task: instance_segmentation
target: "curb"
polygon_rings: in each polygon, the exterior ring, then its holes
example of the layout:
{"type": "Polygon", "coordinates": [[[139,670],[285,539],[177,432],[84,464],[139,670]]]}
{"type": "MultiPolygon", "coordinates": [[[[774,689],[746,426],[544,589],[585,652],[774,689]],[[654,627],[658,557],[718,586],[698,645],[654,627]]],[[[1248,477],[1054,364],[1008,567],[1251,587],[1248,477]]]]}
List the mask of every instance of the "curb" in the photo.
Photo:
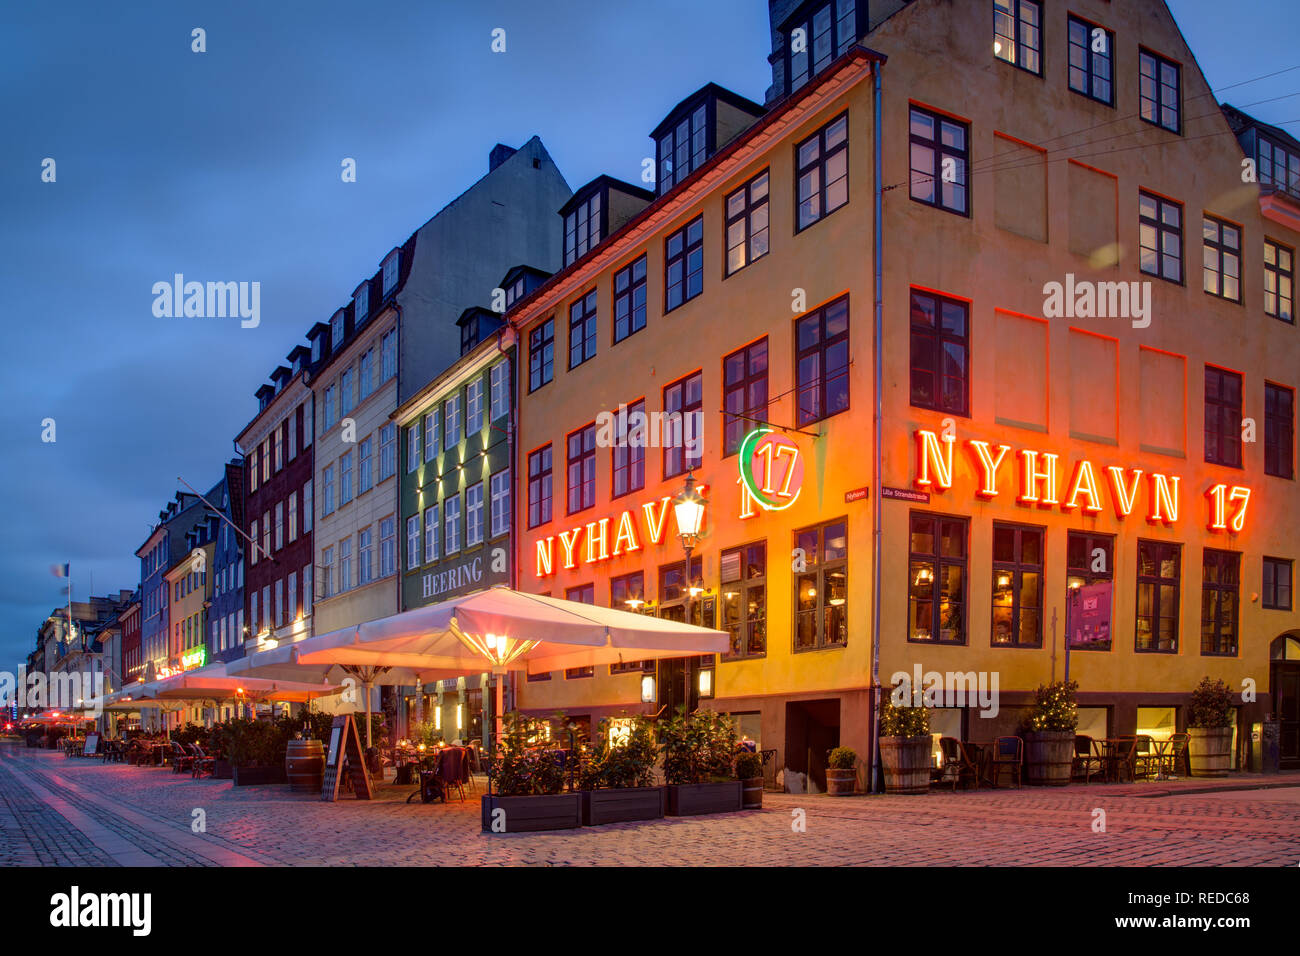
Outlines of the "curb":
{"type": "Polygon", "coordinates": [[[1280,789],[1300,787],[1300,776],[1295,778],[1275,781],[1263,781],[1244,783],[1233,783],[1173,789],[1167,789],[1132,792],[1123,795],[1144,798],[1156,798],[1203,794],[1208,793],[1235,792],[1280,789]]]}

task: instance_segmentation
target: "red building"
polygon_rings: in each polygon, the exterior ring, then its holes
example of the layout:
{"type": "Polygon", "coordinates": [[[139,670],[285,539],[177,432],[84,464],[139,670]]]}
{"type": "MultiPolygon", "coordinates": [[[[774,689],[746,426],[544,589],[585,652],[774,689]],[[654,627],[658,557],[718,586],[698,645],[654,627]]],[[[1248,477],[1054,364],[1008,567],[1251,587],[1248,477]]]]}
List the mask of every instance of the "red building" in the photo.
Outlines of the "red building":
{"type": "Polygon", "coordinates": [[[138,591],[128,608],[122,612],[120,619],[121,629],[121,661],[122,669],[121,676],[112,678],[116,686],[133,681],[142,676],[144,661],[141,646],[141,605],[138,591]]]}

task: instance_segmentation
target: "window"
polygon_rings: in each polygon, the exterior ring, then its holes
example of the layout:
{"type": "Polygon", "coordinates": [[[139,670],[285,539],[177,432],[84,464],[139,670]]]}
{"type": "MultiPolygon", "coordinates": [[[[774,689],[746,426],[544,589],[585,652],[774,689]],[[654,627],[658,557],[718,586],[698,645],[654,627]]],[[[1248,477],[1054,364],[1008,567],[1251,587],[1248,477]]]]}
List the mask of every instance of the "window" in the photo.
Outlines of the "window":
{"type": "Polygon", "coordinates": [[[397,376],[397,330],[393,329],[383,335],[381,339],[381,381],[386,381],[397,376]]]}
{"type": "Polygon", "coordinates": [[[849,318],[848,297],[843,297],[798,319],[795,325],[797,421],[801,427],[845,411],[849,408],[849,318]]]}
{"type": "Polygon", "coordinates": [[[254,590],[250,595],[250,621],[255,632],[259,631],[260,618],[258,614],[259,594],[254,590]]]}
{"type": "Polygon", "coordinates": [[[408,474],[414,472],[418,466],[420,461],[420,451],[421,431],[418,426],[410,426],[407,432],[408,441],[407,464],[407,470],[408,474]]]}
{"type": "Polygon", "coordinates": [[[354,296],[354,324],[358,327],[364,323],[369,313],[369,283],[365,282],[359,287],[354,296]]]}
{"type": "MultiPolygon", "coordinates": [[[[637,612],[645,605],[644,573],[640,571],[610,579],[610,605],[613,609],[637,612]]],[[[655,660],[632,660],[609,664],[609,671],[611,675],[646,672],[653,673],[655,669],[655,660]]]]}
{"type": "Polygon", "coordinates": [[[421,535],[420,516],[416,515],[407,518],[407,560],[406,565],[408,571],[417,568],[420,563],[420,541],[421,535]]]}
{"type": "Polygon", "coordinates": [[[996,57],[1037,75],[1042,75],[1041,50],[1041,9],[1037,0],[994,0],[994,52],[996,57]]]}
{"type": "Polygon", "coordinates": [[[424,510],[424,560],[426,564],[437,560],[439,552],[439,533],[440,529],[439,510],[439,505],[435,503],[424,510]]]}
{"type": "Polygon", "coordinates": [[[284,466],[284,429],[278,424],[274,431],[273,443],[274,447],[274,471],[279,472],[284,466]]]}
{"type": "Polygon", "coordinates": [[[1288,192],[1294,197],[1300,198],[1300,153],[1286,147],[1272,140],[1257,129],[1257,180],[1262,187],[1270,187],[1288,192]]]}
{"type": "Polygon", "coordinates": [[[641,426],[637,441],[633,443],[631,434],[634,430],[633,420],[645,422],[645,402],[643,398],[627,407],[626,416],[617,416],[618,430],[612,450],[612,475],[613,497],[618,497],[644,487],[645,471],[645,425],[641,426]]]}
{"type": "Polygon", "coordinates": [[[448,398],[444,403],[444,421],[443,450],[450,450],[456,447],[461,437],[461,399],[459,393],[448,398]]]}
{"type": "Polygon", "coordinates": [[[702,449],[700,439],[702,416],[702,372],[696,372],[664,387],[663,392],[663,404],[665,416],[662,457],[663,477],[667,479],[684,473],[688,470],[700,467],[702,449]],[[695,446],[694,451],[686,447],[688,437],[695,446]]]}
{"type": "Polygon", "coordinates": [[[969,308],[968,303],[913,289],[911,293],[910,357],[910,405],[962,416],[969,416],[969,308]]]}
{"type": "Polygon", "coordinates": [[[313,481],[309,479],[303,484],[303,514],[302,527],[304,534],[313,530],[314,512],[313,481]]]}
{"type": "Polygon", "coordinates": [[[354,372],[352,368],[348,368],[341,373],[340,380],[341,414],[345,416],[349,414],[355,407],[354,380],[354,372]]]}
{"type": "Polygon", "coordinates": [[[250,494],[256,490],[258,486],[258,461],[257,461],[259,450],[255,446],[250,452],[248,458],[249,480],[249,490],[250,494]]]}
{"type": "Polygon", "coordinates": [[[806,13],[797,20],[790,23],[785,37],[786,63],[786,74],[789,78],[789,92],[797,90],[832,61],[837,56],[846,52],[859,36],[855,0],[836,0],[816,5],[810,5],[806,13]],[[795,43],[796,36],[803,42],[795,43]]]}
{"type": "Polygon", "coordinates": [[[1290,479],[1294,477],[1293,457],[1294,415],[1295,395],[1294,390],[1287,387],[1265,382],[1265,436],[1264,446],[1265,474],[1290,479]]]}
{"type": "Polygon", "coordinates": [[[485,411],[483,403],[483,378],[476,378],[468,383],[466,391],[466,429],[467,435],[474,435],[479,433],[483,430],[485,422],[485,411]]]}
{"type": "Polygon", "coordinates": [[[1154,275],[1175,283],[1182,283],[1182,205],[1145,192],[1140,192],[1139,199],[1140,268],[1143,273],[1154,275]]]}
{"type": "Polygon", "coordinates": [[[333,385],[328,385],[324,391],[323,427],[327,430],[331,428],[337,420],[337,386],[333,385]]]}
{"type": "Polygon", "coordinates": [[[364,585],[373,580],[373,562],[374,558],[373,539],[373,533],[371,528],[367,527],[358,533],[358,576],[360,585],[364,585]]]}
{"type": "Polygon", "coordinates": [[[847,525],[843,518],[830,523],[796,532],[794,536],[795,547],[801,550],[806,562],[806,571],[795,575],[796,598],[795,603],[794,650],[798,651],[845,645],[848,637],[847,622],[847,525]]]}
{"type": "Polygon", "coordinates": [[[1292,584],[1293,564],[1291,560],[1265,556],[1263,560],[1262,595],[1261,600],[1263,608],[1292,611],[1292,584]]]}
{"type": "Polygon", "coordinates": [[[482,543],[484,532],[484,483],[480,481],[468,486],[465,492],[465,539],[466,547],[472,547],[482,543]]]}
{"type": "Polygon", "coordinates": [[[908,640],[914,642],[967,644],[967,596],[968,518],[912,512],[910,516],[910,556],[908,572],[909,598],[908,640]]]}
{"type": "Polygon", "coordinates": [[[508,367],[507,362],[501,362],[491,368],[490,377],[490,408],[489,413],[490,421],[494,422],[506,415],[509,409],[509,385],[507,377],[508,367]]]}
{"type": "Polygon", "coordinates": [[[314,411],[309,411],[305,404],[301,407],[303,411],[302,419],[303,421],[303,432],[302,447],[305,451],[312,444],[314,435],[314,411]]]}
{"type": "Polygon", "coordinates": [[[1203,220],[1204,253],[1203,258],[1203,283],[1205,292],[1234,302],[1241,303],[1240,280],[1240,229],[1236,226],[1206,215],[1203,220]]]}
{"type": "Polygon", "coordinates": [[[594,506],[595,498],[594,484],[595,480],[595,424],[592,423],[570,434],[567,438],[567,513],[572,514],[594,506]]]}
{"type": "Polygon", "coordinates": [[[644,254],[633,262],[616,272],[613,277],[614,333],[613,341],[617,343],[645,327],[646,323],[647,281],[647,259],[644,254]]]}
{"type": "MultiPolygon", "coordinates": [[[[283,549],[284,541],[284,501],[275,504],[274,546],[275,550],[283,549]]],[[[186,589],[192,591],[192,586],[186,589]]]]}
{"type": "MultiPolygon", "coordinates": [[[[426,414],[423,421],[425,461],[431,461],[436,457],[438,449],[439,435],[440,409],[436,407],[426,414]]],[[[413,426],[412,431],[418,431],[418,426],[413,426]]]]}
{"type": "Polygon", "coordinates": [[[992,633],[992,646],[1042,647],[1042,605],[1043,529],[995,522],[993,544],[992,633]]]}
{"type": "Polygon", "coordinates": [[[595,288],[571,304],[569,310],[569,369],[574,368],[595,356],[596,348],[597,293],[595,288]]]}
{"type": "Polygon", "coordinates": [[[331,333],[331,341],[332,349],[337,350],[342,342],[344,334],[344,314],[343,310],[339,310],[332,318],[330,323],[331,333]]]}
{"type": "MultiPolygon", "coordinates": [[[[659,617],[679,622],[686,622],[685,601],[690,586],[699,589],[702,582],[702,558],[697,555],[692,557],[688,580],[686,573],[686,564],[682,560],[659,568],[659,617]]],[[[693,624],[700,625],[703,621],[703,602],[695,600],[692,609],[693,624]]],[[[706,655],[711,662],[713,655],[706,655]]]]}
{"type": "Polygon", "coordinates": [[[1158,55],[1144,49],[1139,51],[1140,74],[1139,81],[1140,115],[1143,120],[1176,133],[1180,133],[1180,69],[1178,65],[1158,55]]]}
{"type": "Polygon", "coordinates": [[[369,436],[358,444],[358,495],[367,491],[373,486],[373,438],[369,436]]]}
{"type": "Polygon", "coordinates": [[[528,457],[528,527],[532,528],[549,522],[552,517],[552,445],[548,445],[530,453],[528,457]]]}
{"type": "Polygon", "coordinates": [[[350,502],[353,498],[352,452],[348,451],[340,457],[340,505],[350,502]]]}
{"type": "Polygon", "coordinates": [[[322,515],[329,515],[335,510],[334,495],[335,488],[334,477],[334,465],[329,465],[324,468],[323,473],[323,494],[322,515]]]}
{"type": "Polygon", "coordinates": [[[669,235],[665,241],[665,314],[702,293],[703,261],[703,219],[701,215],[669,235]]]}
{"type": "Polygon", "coordinates": [[[379,573],[381,577],[392,575],[395,571],[395,518],[390,516],[380,521],[380,564],[379,573]]]}
{"type": "Polygon", "coordinates": [[[1286,322],[1294,323],[1294,251],[1288,247],[1266,239],[1264,245],[1265,291],[1264,300],[1265,313],[1286,322]]]}
{"type": "Polygon", "coordinates": [[[602,237],[602,222],[601,195],[598,191],[588,199],[580,203],[564,217],[564,265],[568,266],[584,255],[598,244],[602,237]]]}
{"type": "Polygon", "coordinates": [[[1207,365],[1205,369],[1205,409],[1204,413],[1205,457],[1206,462],[1240,468],[1242,464],[1241,449],[1242,411],[1242,375],[1207,365]]]}
{"type": "Polygon", "coordinates": [[[1139,540],[1138,549],[1137,604],[1135,650],[1142,651],[1177,653],[1178,645],[1181,546],[1173,543],[1139,540]]]}
{"type": "Polygon", "coordinates": [[[396,453],[395,449],[396,429],[396,424],[391,422],[380,428],[380,443],[379,480],[382,481],[394,475],[396,468],[396,453]]]}
{"type": "Polygon", "coordinates": [[[323,598],[329,598],[333,595],[334,569],[334,547],[323,548],[322,555],[323,582],[323,598]]]}
{"type": "MultiPolygon", "coordinates": [[[[1070,531],[1067,540],[1067,611],[1066,632],[1068,641],[1073,632],[1073,623],[1070,617],[1076,607],[1071,596],[1077,587],[1113,581],[1113,535],[1070,531]]],[[[1105,633],[1085,634],[1083,644],[1073,645],[1071,649],[1110,651],[1112,644],[1109,628],[1105,633]]]]}
{"type": "Polygon", "coordinates": [[[287,539],[290,543],[297,539],[298,525],[298,494],[296,491],[291,493],[288,499],[287,512],[287,518],[288,526],[287,539]]]}
{"type": "Polygon", "coordinates": [[[722,552],[720,559],[722,629],[730,634],[729,648],[723,657],[732,660],[766,656],[766,545],[762,542],[722,552]]]}
{"type": "Polygon", "coordinates": [[[375,351],[373,347],[364,352],[358,363],[358,378],[359,398],[364,401],[375,390],[374,375],[374,367],[375,351]]]}
{"type": "Polygon", "coordinates": [[[724,457],[736,453],[744,436],[759,423],[766,420],[768,399],[768,344],[765,338],[727,355],[723,361],[723,407],[724,457]]]}
{"type": "Polygon", "coordinates": [[[554,318],[549,318],[545,322],[531,330],[529,336],[530,392],[534,391],[553,379],[554,335],[554,318]]]}
{"type": "Polygon", "coordinates": [[[384,261],[382,269],[382,294],[386,295],[394,289],[397,282],[400,259],[400,252],[394,252],[384,261]]]}
{"type": "Polygon", "coordinates": [[[769,252],[769,171],[765,170],[760,174],[725,198],[726,221],[725,232],[726,256],[726,275],[731,275],[769,252]]]}
{"type": "Polygon", "coordinates": [[[449,555],[460,550],[460,498],[459,494],[449,496],[445,499],[444,514],[444,541],[445,553],[449,555]]]}
{"type": "Polygon", "coordinates": [[[287,460],[291,461],[295,458],[297,453],[296,442],[297,437],[299,412],[303,411],[300,405],[295,411],[291,412],[287,424],[287,440],[288,444],[287,453],[287,460]]]}
{"type": "Polygon", "coordinates": [[[797,200],[796,233],[811,226],[848,202],[848,114],[842,114],[796,147],[797,183],[797,200]]]}
{"type": "Polygon", "coordinates": [[[1069,69],[1069,81],[1070,89],[1107,105],[1114,106],[1113,81],[1113,62],[1114,34],[1104,28],[1070,15],[1068,19],[1069,69]]]}
{"type": "Polygon", "coordinates": [[[351,559],[352,549],[352,543],[350,537],[340,542],[338,546],[339,554],[339,567],[338,592],[342,593],[352,587],[352,563],[351,559]]]}
{"type": "Polygon", "coordinates": [[[1238,649],[1239,596],[1238,592],[1240,553],[1205,548],[1203,555],[1201,633],[1201,656],[1236,656],[1238,649]]]}
{"type": "Polygon", "coordinates": [[[914,106],[910,110],[909,142],[910,166],[910,195],[913,200],[964,216],[969,216],[967,181],[969,157],[969,125],[914,106]]]}
{"type": "Polygon", "coordinates": [[[262,444],[261,456],[262,468],[262,479],[264,484],[271,478],[271,439],[268,437],[262,444]]]}
{"type": "Polygon", "coordinates": [[[657,189],[661,196],[702,165],[708,153],[709,139],[708,109],[703,103],[688,116],[684,117],[657,141],[658,167],[657,189]]]}
{"type": "Polygon", "coordinates": [[[287,618],[289,622],[293,622],[297,618],[298,608],[297,572],[290,572],[287,578],[287,618]]]}
{"type": "Polygon", "coordinates": [[[506,533],[509,529],[510,513],[510,476],[508,470],[492,475],[490,481],[490,511],[491,515],[490,536],[494,537],[506,533]]]}

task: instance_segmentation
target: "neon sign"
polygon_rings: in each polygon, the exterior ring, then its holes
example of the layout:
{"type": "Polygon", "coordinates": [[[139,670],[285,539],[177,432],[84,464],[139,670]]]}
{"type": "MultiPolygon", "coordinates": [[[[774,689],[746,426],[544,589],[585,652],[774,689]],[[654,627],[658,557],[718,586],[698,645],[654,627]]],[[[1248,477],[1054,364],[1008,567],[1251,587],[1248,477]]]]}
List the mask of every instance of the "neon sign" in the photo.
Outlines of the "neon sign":
{"type": "Polygon", "coordinates": [[[804,471],[800,450],[794,442],[783,436],[773,434],[771,426],[762,426],[749,432],[741,442],[738,455],[739,482],[742,486],[741,519],[757,516],[756,508],[768,511],[780,511],[791,507],[798,498],[802,487],[804,471]]]}
{"type": "MultiPolygon", "coordinates": [[[[1010,456],[1017,464],[1007,462],[1010,445],[992,446],[985,440],[967,439],[964,443],[969,449],[977,478],[976,496],[989,501],[1000,497],[999,477],[1010,472],[1016,487],[1015,501],[1022,506],[1078,512],[1091,516],[1103,512],[1102,490],[1107,489],[1116,518],[1124,519],[1134,511],[1141,488],[1146,488],[1146,520],[1155,525],[1174,526],[1180,518],[1180,476],[1112,465],[1099,469],[1089,459],[1076,460],[1063,487],[1060,480],[1067,474],[1058,454],[1024,448],[1010,456]]],[[[952,487],[954,478],[953,437],[922,429],[915,432],[917,456],[914,484],[921,490],[943,492],[952,487]]],[[[1207,527],[1212,531],[1242,532],[1252,489],[1219,483],[1205,492],[1211,509],[1207,527]]]]}
{"type": "MultiPolygon", "coordinates": [[[[667,518],[671,510],[672,496],[664,496],[657,500],[643,503],[639,511],[640,521],[636,520],[634,509],[625,510],[616,518],[604,517],[544,538],[535,539],[535,575],[540,578],[555,574],[557,557],[562,568],[570,571],[581,563],[593,564],[642,550],[643,543],[658,545],[663,543],[668,526],[667,518]]],[[[701,495],[708,489],[700,484],[701,495]]]]}
{"type": "Polygon", "coordinates": [[[206,645],[199,645],[190,651],[182,655],[180,659],[181,666],[181,670],[187,670],[205,665],[207,661],[207,654],[206,645]]]}

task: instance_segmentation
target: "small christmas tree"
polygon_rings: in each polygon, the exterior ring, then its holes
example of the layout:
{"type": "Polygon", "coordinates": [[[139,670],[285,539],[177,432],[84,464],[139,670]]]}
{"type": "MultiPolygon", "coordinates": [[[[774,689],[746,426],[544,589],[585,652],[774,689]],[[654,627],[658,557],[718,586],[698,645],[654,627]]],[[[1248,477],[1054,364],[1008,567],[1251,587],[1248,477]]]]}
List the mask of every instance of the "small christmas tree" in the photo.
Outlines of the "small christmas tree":
{"type": "Polygon", "coordinates": [[[1077,729],[1078,719],[1076,696],[1078,685],[1076,681],[1060,681],[1045,686],[1040,685],[1036,692],[1036,702],[1025,719],[1023,729],[1028,732],[1048,731],[1073,732],[1077,729]]]}

